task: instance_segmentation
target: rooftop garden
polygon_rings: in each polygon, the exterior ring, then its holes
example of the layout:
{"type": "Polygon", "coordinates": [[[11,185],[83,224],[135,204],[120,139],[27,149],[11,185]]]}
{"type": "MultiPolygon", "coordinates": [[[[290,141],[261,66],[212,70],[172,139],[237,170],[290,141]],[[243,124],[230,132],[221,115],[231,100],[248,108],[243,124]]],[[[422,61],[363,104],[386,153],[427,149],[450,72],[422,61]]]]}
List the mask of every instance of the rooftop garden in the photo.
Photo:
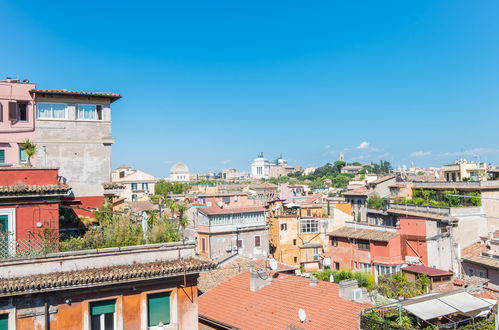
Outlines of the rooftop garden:
{"type": "Polygon", "coordinates": [[[481,206],[480,192],[466,192],[465,195],[470,197],[461,197],[455,195],[464,195],[459,192],[460,191],[454,190],[437,191],[429,189],[414,189],[412,199],[401,197],[395,198],[393,202],[403,204],[422,205],[429,206],[452,207],[460,207],[481,206]]]}

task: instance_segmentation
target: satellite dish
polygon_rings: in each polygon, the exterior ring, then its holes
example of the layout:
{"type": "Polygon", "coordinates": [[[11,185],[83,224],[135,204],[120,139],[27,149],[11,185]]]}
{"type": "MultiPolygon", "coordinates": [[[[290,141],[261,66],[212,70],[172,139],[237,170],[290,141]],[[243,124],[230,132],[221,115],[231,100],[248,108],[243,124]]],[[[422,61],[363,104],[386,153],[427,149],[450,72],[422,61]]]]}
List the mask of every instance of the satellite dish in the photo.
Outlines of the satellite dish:
{"type": "Polygon", "coordinates": [[[272,258],[272,259],[269,260],[269,265],[271,269],[271,270],[276,271],[278,267],[278,264],[276,260],[272,258]]]}
{"type": "Polygon", "coordinates": [[[304,310],[300,308],[298,311],[298,316],[301,323],[302,321],[302,323],[306,321],[306,314],[304,310]]]}

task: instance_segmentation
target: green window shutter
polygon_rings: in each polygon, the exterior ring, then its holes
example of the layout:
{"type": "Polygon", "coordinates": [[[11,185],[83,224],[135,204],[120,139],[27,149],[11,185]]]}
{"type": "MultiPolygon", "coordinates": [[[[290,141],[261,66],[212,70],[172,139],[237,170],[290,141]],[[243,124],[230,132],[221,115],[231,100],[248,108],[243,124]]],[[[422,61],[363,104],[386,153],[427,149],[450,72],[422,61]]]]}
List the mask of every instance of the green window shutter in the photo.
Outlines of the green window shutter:
{"type": "Polygon", "coordinates": [[[0,314],[0,330],[8,330],[8,326],[9,314],[0,314]]]}
{"type": "Polygon", "coordinates": [[[111,313],[115,312],[115,300],[106,300],[104,301],[99,301],[90,303],[91,316],[92,315],[97,315],[111,313]]]}
{"type": "Polygon", "coordinates": [[[148,326],[157,326],[161,322],[165,325],[170,323],[170,292],[162,292],[160,293],[152,294],[148,295],[148,326]]]}
{"type": "Polygon", "coordinates": [[[5,163],[5,150],[0,150],[0,162],[1,164],[5,163]]]}

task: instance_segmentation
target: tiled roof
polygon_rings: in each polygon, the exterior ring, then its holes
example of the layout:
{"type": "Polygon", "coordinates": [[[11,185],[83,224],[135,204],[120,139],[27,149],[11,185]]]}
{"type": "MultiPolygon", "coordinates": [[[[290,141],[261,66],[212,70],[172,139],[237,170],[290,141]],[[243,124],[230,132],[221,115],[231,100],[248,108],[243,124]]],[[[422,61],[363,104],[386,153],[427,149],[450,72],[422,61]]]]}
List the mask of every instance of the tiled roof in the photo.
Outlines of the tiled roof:
{"type": "Polygon", "coordinates": [[[71,188],[67,185],[63,184],[37,185],[33,185],[17,184],[18,185],[0,186],[0,195],[18,195],[31,194],[35,193],[37,194],[60,193],[64,193],[68,192],[71,188]]]}
{"type": "Polygon", "coordinates": [[[369,304],[350,301],[339,297],[339,284],[319,280],[316,286],[309,286],[309,279],[292,275],[280,274],[273,278],[272,283],[255,292],[250,291],[249,286],[250,277],[249,272],[245,272],[221,284],[217,287],[200,296],[199,300],[199,318],[206,317],[242,329],[284,329],[288,326],[298,329],[358,329],[358,314],[361,310],[371,307],[369,304]],[[301,323],[298,318],[298,312],[301,308],[305,310],[307,318],[307,322],[301,323]]]}
{"type": "Polygon", "coordinates": [[[413,211],[409,211],[400,209],[398,209],[391,208],[387,210],[387,213],[397,214],[403,216],[417,217],[418,218],[429,219],[440,220],[449,219],[449,216],[434,214],[436,213],[429,213],[413,211]]]}
{"type": "Polygon", "coordinates": [[[420,265],[414,265],[412,266],[408,266],[401,269],[404,271],[420,274],[425,274],[431,277],[434,276],[440,276],[453,275],[453,273],[452,272],[438,269],[424,266],[420,265]]]}
{"type": "Polygon", "coordinates": [[[499,259],[491,257],[479,255],[474,255],[476,256],[472,256],[464,257],[462,258],[463,262],[468,262],[481,265],[488,267],[494,268],[499,270],[499,259]]]}
{"type": "Polygon", "coordinates": [[[116,99],[114,100],[121,98],[121,95],[117,93],[103,92],[87,92],[75,91],[71,91],[64,89],[35,89],[33,90],[29,91],[33,93],[48,94],[59,95],[82,96],[109,97],[107,98],[116,99]]]}
{"type": "MultiPolygon", "coordinates": [[[[239,257],[221,265],[217,268],[200,274],[198,281],[198,289],[203,292],[206,292],[214,288],[233,277],[249,270],[250,265],[252,265],[257,269],[267,268],[266,260],[252,260],[243,257],[239,257]]],[[[279,262],[277,272],[286,272],[295,270],[297,267],[292,266],[280,263],[279,262]]]]}
{"type": "Polygon", "coordinates": [[[378,184],[395,178],[397,176],[393,175],[386,175],[388,176],[384,176],[376,180],[369,183],[370,184],[378,184]]]}
{"type": "Polygon", "coordinates": [[[375,230],[359,228],[346,227],[342,227],[328,234],[332,236],[348,238],[362,239],[376,241],[382,241],[387,242],[399,234],[396,232],[392,232],[379,230],[375,230]]]}
{"type": "Polygon", "coordinates": [[[122,184],[117,182],[109,182],[107,183],[103,183],[102,185],[104,189],[124,189],[125,187],[126,186],[122,184]]]}
{"type": "Polygon", "coordinates": [[[323,196],[323,194],[317,193],[311,196],[311,197],[301,203],[306,204],[313,203],[319,199],[323,196]]]}
{"type": "Polygon", "coordinates": [[[243,213],[247,213],[264,212],[264,207],[262,206],[237,207],[221,208],[216,205],[211,205],[213,206],[206,207],[202,207],[198,208],[198,210],[205,214],[210,215],[228,214],[243,213]]]}
{"type": "Polygon", "coordinates": [[[53,273],[29,277],[7,278],[0,279],[0,296],[68,289],[71,288],[108,285],[122,282],[170,277],[178,274],[189,273],[195,273],[214,268],[215,264],[211,262],[192,258],[181,260],[177,260],[166,262],[156,262],[118,266],[53,273]]]}

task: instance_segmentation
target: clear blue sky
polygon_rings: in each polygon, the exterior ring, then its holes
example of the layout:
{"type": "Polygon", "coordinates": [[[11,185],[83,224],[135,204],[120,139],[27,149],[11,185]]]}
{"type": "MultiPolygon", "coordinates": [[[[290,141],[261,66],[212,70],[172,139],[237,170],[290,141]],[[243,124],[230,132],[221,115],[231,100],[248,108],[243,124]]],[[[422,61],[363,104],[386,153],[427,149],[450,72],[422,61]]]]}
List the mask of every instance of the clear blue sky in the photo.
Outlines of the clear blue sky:
{"type": "Polygon", "coordinates": [[[271,159],[281,153],[292,163],[310,167],[334,161],[342,150],[349,161],[390,160],[394,166],[413,162],[422,166],[439,166],[461,155],[473,160],[476,155],[488,162],[499,163],[499,4],[498,0],[464,1],[232,1],[8,1],[0,0],[0,21],[2,25],[2,50],[0,54],[0,75],[31,79],[41,88],[120,92],[124,97],[113,106],[113,134],[117,140],[113,148],[114,166],[125,163],[161,176],[167,175],[172,162],[182,161],[197,172],[233,167],[247,171],[252,160],[261,151],[271,159]]]}

